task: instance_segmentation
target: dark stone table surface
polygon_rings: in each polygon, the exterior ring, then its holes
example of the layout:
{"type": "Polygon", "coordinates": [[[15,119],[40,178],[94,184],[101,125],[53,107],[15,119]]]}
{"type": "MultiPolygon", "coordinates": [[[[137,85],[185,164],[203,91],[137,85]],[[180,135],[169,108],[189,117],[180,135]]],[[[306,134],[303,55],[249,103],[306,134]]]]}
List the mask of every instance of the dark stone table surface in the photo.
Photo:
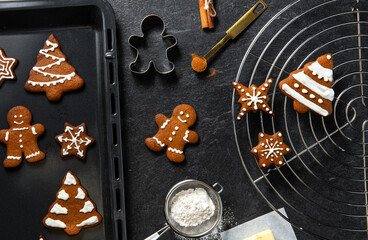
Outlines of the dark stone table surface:
{"type": "MultiPolygon", "coordinates": [[[[287,5],[289,1],[275,0],[266,0],[269,7],[251,26],[236,39],[228,44],[210,60],[210,70],[215,69],[217,75],[207,78],[194,72],[190,66],[192,53],[203,55],[224,36],[227,29],[241,16],[257,2],[255,1],[236,0],[216,1],[217,16],[214,30],[205,31],[201,29],[198,1],[169,0],[109,0],[116,14],[118,47],[121,107],[123,130],[122,134],[123,144],[126,204],[127,231],[128,239],[143,239],[153,233],[164,225],[165,221],[163,210],[164,199],[171,186],[184,179],[198,179],[210,183],[220,182],[225,189],[221,195],[224,208],[224,219],[220,232],[272,211],[268,205],[253,187],[242,166],[234,140],[231,111],[233,88],[231,84],[235,79],[240,63],[250,43],[260,29],[278,12],[287,5]],[[143,18],[150,14],[156,14],[162,18],[166,25],[166,33],[177,37],[178,45],[172,53],[172,60],[176,67],[174,74],[162,75],[152,71],[143,76],[131,73],[128,64],[134,60],[135,51],[130,48],[128,41],[129,35],[141,35],[140,24],[143,18]],[[190,104],[196,109],[198,117],[196,125],[192,129],[200,135],[199,144],[187,145],[185,150],[186,160],[180,164],[170,162],[166,157],[165,152],[155,153],[148,150],[144,143],[145,138],[153,136],[158,129],[153,119],[158,112],[170,117],[174,107],[183,103],[190,104]]],[[[312,239],[312,237],[296,230],[298,239],[312,239]]],[[[170,231],[161,239],[176,239],[177,237],[170,231]]],[[[209,239],[217,239],[219,236],[214,235],[209,239]]]]}

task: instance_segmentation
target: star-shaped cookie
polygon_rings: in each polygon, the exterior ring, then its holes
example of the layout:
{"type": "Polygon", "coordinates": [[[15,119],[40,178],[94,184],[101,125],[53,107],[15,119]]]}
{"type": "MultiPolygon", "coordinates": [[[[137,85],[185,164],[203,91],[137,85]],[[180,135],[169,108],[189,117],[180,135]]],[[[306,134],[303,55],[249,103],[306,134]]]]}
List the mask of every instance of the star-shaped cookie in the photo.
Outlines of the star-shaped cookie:
{"type": "Polygon", "coordinates": [[[259,141],[258,145],[254,147],[251,151],[252,154],[259,157],[259,166],[262,168],[266,168],[272,164],[280,167],[280,166],[284,165],[283,156],[284,155],[290,152],[290,148],[284,143],[281,131],[279,131],[272,135],[269,135],[262,132],[258,134],[258,141],[259,141]]]}
{"type": "Polygon", "coordinates": [[[266,80],[262,85],[258,87],[253,84],[248,88],[241,84],[237,82],[232,83],[235,89],[240,96],[238,101],[241,105],[241,109],[238,115],[237,119],[240,120],[242,116],[244,116],[248,111],[257,112],[259,109],[266,113],[273,116],[274,114],[270,107],[267,103],[269,100],[267,94],[272,84],[273,80],[271,77],[270,79],[266,80]]]}
{"type": "Polygon", "coordinates": [[[64,131],[65,132],[55,137],[55,140],[61,145],[61,149],[60,156],[63,157],[68,157],[73,155],[81,159],[86,159],[86,149],[96,140],[91,137],[87,135],[85,122],[77,126],[76,127],[68,123],[65,123],[64,131]]]}
{"type": "Polygon", "coordinates": [[[0,87],[5,80],[6,79],[15,79],[14,69],[16,65],[18,62],[18,60],[14,58],[10,58],[6,57],[6,56],[3,49],[1,47],[0,50],[0,87]]]}

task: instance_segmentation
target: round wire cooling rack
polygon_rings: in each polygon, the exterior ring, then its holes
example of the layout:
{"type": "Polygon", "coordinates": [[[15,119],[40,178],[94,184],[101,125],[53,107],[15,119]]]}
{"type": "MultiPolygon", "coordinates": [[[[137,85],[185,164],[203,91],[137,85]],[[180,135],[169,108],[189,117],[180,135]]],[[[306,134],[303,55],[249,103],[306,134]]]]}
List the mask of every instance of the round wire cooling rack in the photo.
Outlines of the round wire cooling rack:
{"type": "Polygon", "coordinates": [[[289,4],[272,17],[258,33],[245,53],[237,74],[236,81],[249,86],[253,84],[259,85],[272,76],[275,80],[269,94],[271,107],[276,115],[272,117],[261,112],[255,114],[249,113],[240,121],[236,120],[240,106],[237,102],[238,97],[234,90],[232,102],[233,126],[237,149],[246,173],[256,189],[273,210],[296,228],[312,236],[322,239],[368,239],[367,159],[368,143],[368,4],[358,0],[350,1],[333,0],[325,1],[312,1],[300,0],[289,4]],[[299,114],[293,110],[292,101],[282,94],[278,87],[278,83],[293,71],[301,68],[308,63],[327,53],[332,53],[334,60],[334,84],[335,98],[333,104],[334,113],[327,117],[322,117],[310,112],[303,114],[299,114]],[[279,130],[283,132],[285,143],[291,147],[292,152],[284,157],[285,165],[264,170],[259,168],[257,158],[250,154],[250,149],[258,144],[257,137],[259,132],[273,134],[279,130]],[[276,209],[285,206],[287,217],[276,209]]]}

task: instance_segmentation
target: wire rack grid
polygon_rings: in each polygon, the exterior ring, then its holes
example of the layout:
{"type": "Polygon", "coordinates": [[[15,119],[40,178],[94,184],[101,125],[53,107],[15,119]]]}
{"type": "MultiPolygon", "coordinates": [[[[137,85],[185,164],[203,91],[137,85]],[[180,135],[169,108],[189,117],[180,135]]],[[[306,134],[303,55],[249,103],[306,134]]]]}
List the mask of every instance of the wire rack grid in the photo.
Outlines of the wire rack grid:
{"type": "Polygon", "coordinates": [[[295,1],[285,7],[269,20],[253,40],[246,52],[242,61],[235,81],[249,86],[253,84],[259,85],[272,76],[275,80],[269,94],[271,107],[276,116],[272,117],[261,113],[249,114],[239,121],[236,118],[240,107],[237,103],[238,97],[234,90],[232,102],[233,126],[236,146],[246,173],[256,189],[273,210],[298,229],[319,239],[368,239],[367,167],[368,121],[368,28],[368,2],[330,0],[328,1],[295,1]],[[289,75],[291,71],[302,68],[305,63],[313,61],[326,53],[334,54],[334,84],[335,98],[333,104],[334,113],[328,117],[321,117],[313,113],[299,114],[293,110],[292,101],[283,95],[278,88],[278,83],[289,75]],[[285,166],[263,170],[258,167],[258,159],[250,154],[250,149],[256,145],[258,132],[274,133],[280,130],[284,133],[284,140],[292,149],[292,153],[284,156],[285,166]],[[286,217],[276,210],[280,207],[285,207],[289,217],[286,217]]]}

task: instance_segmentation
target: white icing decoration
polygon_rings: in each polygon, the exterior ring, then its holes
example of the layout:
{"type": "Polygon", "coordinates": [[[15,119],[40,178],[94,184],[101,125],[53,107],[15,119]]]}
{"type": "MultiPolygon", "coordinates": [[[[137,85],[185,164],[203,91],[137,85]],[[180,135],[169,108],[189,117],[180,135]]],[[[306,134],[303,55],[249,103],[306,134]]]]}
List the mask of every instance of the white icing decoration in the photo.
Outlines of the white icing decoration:
{"type": "Polygon", "coordinates": [[[21,139],[22,135],[22,134],[20,134],[19,136],[21,139]]]}
{"type": "Polygon", "coordinates": [[[82,227],[88,225],[92,225],[98,223],[98,218],[96,216],[92,216],[94,217],[91,217],[84,221],[79,224],[75,225],[78,227],[82,227]]]}
{"type": "Polygon", "coordinates": [[[186,130],[185,135],[183,138],[184,141],[189,142],[188,138],[189,134],[189,130],[186,130]]]}
{"type": "Polygon", "coordinates": [[[82,199],[81,200],[85,199],[85,195],[84,191],[80,188],[78,188],[78,192],[76,197],[74,198],[78,199],[82,199]]]}
{"type": "Polygon", "coordinates": [[[163,124],[162,123],[161,129],[165,129],[165,128],[168,124],[170,121],[168,118],[163,124]]]}
{"type": "Polygon", "coordinates": [[[65,201],[69,199],[69,194],[66,193],[65,190],[60,190],[62,191],[59,191],[57,198],[65,201]]]}
{"type": "Polygon", "coordinates": [[[259,151],[256,149],[254,149],[254,152],[257,153],[259,151]]]}
{"type": "Polygon", "coordinates": [[[266,164],[262,164],[263,167],[266,167],[266,164]]]}
{"type": "Polygon", "coordinates": [[[17,115],[14,115],[14,118],[17,118],[17,115]]]}
{"type": "Polygon", "coordinates": [[[92,212],[94,208],[94,207],[91,201],[86,201],[83,208],[80,210],[80,212],[85,213],[92,212]]]}
{"type": "Polygon", "coordinates": [[[7,156],[7,159],[20,160],[21,159],[20,155],[19,157],[17,156],[7,156]]]}
{"type": "Polygon", "coordinates": [[[263,139],[264,135],[262,132],[260,135],[263,139]]]}
{"type": "Polygon", "coordinates": [[[163,143],[155,137],[153,137],[154,141],[155,139],[157,143],[158,144],[162,147],[163,147],[166,145],[163,143]]]}
{"type": "Polygon", "coordinates": [[[20,145],[21,150],[23,147],[23,145],[20,145]]]}
{"type": "Polygon", "coordinates": [[[67,208],[63,207],[57,203],[55,203],[55,204],[50,211],[50,213],[60,214],[64,214],[64,215],[68,214],[68,212],[67,208]]]}
{"type": "Polygon", "coordinates": [[[279,164],[282,165],[284,163],[281,161],[279,161],[279,164]]]}
{"type": "Polygon", "coordinates": [[[241,109],[245,112],[246,112],[246,108],[241,109]]]}
{"type": "Polygon", "coordinates": [[[24,157],[27,159],[34,157],[40,154],[40,151],[36,151],[38,152],[35,152],[24,157]]]}
{"type": "Polygon", "coordinates": [[[186,114],[186,117],[189,118],[190,117],[189,114],[186,114]]]}
{"type": "Polygon", "coordinates": [[[179,130],[179,127],[177,126],[176,125],[175,130],[179,130]]]}
{"type": "Polygon", "coordinates": [[[301,95],[286,84],[284,84],[283,83],[282,88],[286,93],[294,98],[298,101],[312,110],[323,116],[328,116],[329,114],[329,112],[316,104],[310,101],[301,95]]]}
{"type": "Polygon", "coordinates": [[[19,116],[22,117],[22,115],[19,116]]]}
{"type": "Polygon", "coordinates": [[[290,149],[288,148],[285,149],[288,151],[290,151],[290,149]]]}
{"type": "Polygon", "coordinates": [[[328,100],[333,101],[334,95],[334,90],[331,88],[329,88],[315,81],[307,75],[302,71],[296,74],[293,74],[293,77],[298,81],[304,85],[317,94],[324,98],[328,100]]]}
{"type": "Polygon", "coordinates": [[[263,85],[266,87],[270,86],[266,83],[266,84],[263,85]]]}
{"type": "Polygon", "coordinates": [[[244,113],[242,112],[239,114],[242,116],[244,116],[244,113]]]}
{"type": "Polygon", "coordinates": [[[331,55],[327,55],[327,59],[330,60],[331,60],[332,56],[331,55]]]}
{"type": "Polygon", "coordinates": [[[241,86],[238,86],[238,89],[241,89],[241,86]]]}
{"type": "Polygon", "coordinates": [[[174,135],[175,137],[176,133],[175,130],[174,132],[173,130],[172,135],[174,135]]]}
{"type": "Polygon", "coordinates": [[[242,118],[238,117],[237,116],[237,120],[240,120],[242,118]]]}
{"type": "Polygon", "coordinates": [[[309,67],[308,65],[308,69],[312,71],[314,76],[316,74],[317,74],[319,79],[325,78],[324,79],[324,81],[333,81],[333,73],[332,69],[326,68],[321,65],[318,61],[314,61],[309,67]]]}
{"type": "Polygon", "coordinates": [[[254,107],[253,105],[254,110],[257,110],[258,108],[257,104],[259,103],[263,103],[264,102],[260,99],[266,99],[266,96],[260,96],[261,94],[261,92],[257,92],[256,94],[256,89],[257,88],[253,87],[253,95],[251,95],[248,93],[246,93],[246,96],[249,98],[243,98],[242,101],[244,102],[249,101],[251,102],[247,103],[247,106],[251,106],[253,103],[254,107]]]}
{"type": "Polygon", "coordinates": [[[244,92],[246,91],[243,89],[241,89],[242,94],[244,92]]]}
{"type": "Polygon", "coordinates": [[[266,90],[263,86],[261,89],[261,90],[265,91],[266,90]]]}
{"type": "Polygon", "coordinates": [[[19,122],[13,121],[15,124],[20,125],[24,123],[24,121],[19,122]]]}
{"type": "Polygon", "coordinates": [[[299,84],[295,83],[294,86],[295,88],[299,88],[299,84]]]}
{"type": "Polygon", "coordinates": [[[59,143],[65,142],[69,142],[71,143],[66,146],[67,147],[62,149],[63,155],[68,155],[69,153],[68,151],[72,149],[73,148],[72,146],[74,145],[74,149],[77,150],[77,154],[81,157],[84,157],[85,152],[82,150],[80,150],[81,145],[83,144],[86,146],[87,146],[92,142],[88,137],[84,137],[84,139],[80,137],[81,133],[85,131],[83,126],[79,127],[78,128],[78,133],[77,131],[74,135],[73,132],[71,132],[75,129],[69,126],[66,126],[64,132],[69,134],[68,135],[70,136],[66,137],[59,136],[58,139],[61,142],[59,143]]]}
{"type": "Polygon", "coordinates": [[[272,79],[269,79],[268,82],[271,83],[272,83],[272,79]]]}
{"type": "Polygon", "coordinates": [[[3,55],[3,51],[0,51],[0,80],[5,79],[14,79],[13,71],[11,71],[11,69],[15,62],[15,59],[13,58],[8,58],[3,55]]]}
{"type": "Polygon", "coordinates": [[[25,127],[21,128],[12,128],[13,131],[20,131],[30,129],[28,127],[25,127]]]}
{"type": "Polygon", "coordinates": [[[177,149],[169,147],[168,150],[169,151],[179,154],[183,154],[183,151],[181,151],[177,149]]]}
{"type": "Polygon", "coordinates": [[[308,92],[308,90],[306,89],[302,89],[302,93],[303,93],[307,94],[308,92]]]}
{"type": "Polygon", "coordinates": [[[50,218],[48,218],[45,220],[45,224],[48,226],[57,228],[61,228],[65,229],[66,227],[65,223],[59,220],[54,220],[50,218]]]}
{"type": "Polygon", "coordinates": [[[22,139],[20,139],[19,141],[21,144],[22,140],[22,139]]]}
{"type": "Polygon", "coordinates": [[[180,115],[183,115],[185,113],[182,111],[180,111],[180,115]]]}
{"type": "Polygon", "coordinates": [[[236,82],[233,83],[235,87],[237,84],[236,82]]]}
{"type": "Polygon", "coordinates": [[[51,57],[52,60],[57,60],[57,61],[47,65],[38,67],[33,67],[32,70],[41,74],[46,77],[46,76],[50,76],[52,78],[57,78],[58,80],[46,82],[39,82],[27,80],[29,81],[27,82],[33,86],[40,85],[42,88],[45,84],[47,87],[51,85],[55,85],[59,83],[62,84],[67,80],[70,80],[77,74],[74,72],[64,75],[58,74],[53,74],[42,70],[44,70],[48,68],[52,69],[51,68],[56,65],[60,65],[62,62],[66,61],[65,58],[60,58],[55,56],[51,54],[49,54],[50,50],[52,52],[58,47],[58,43],[53,43],[47,40],[46,43],[47,46],[52,46],[49,48],[40,50],[39,53],[43,55],[47,58],[51,57]]]}
{"type": "Polygon", "coordinates": [[[7,130],[5,137],[5,141],[8,141],[9,137],[9,132],[7,130]]]}
{"type": "Polygon", "coordinates": [[[316,97],[314,94],[310,94],[309,96],[312,100],[313,99],[316,97]]]}
{"type": "Polygon", "coordinates": [[[68,172],[65,179],[64,184],[67,185],[74,185],[78,184],[76,182],[76,180],[72,174],[68,172]]]}
{"type": "Polygon", "coordinates": [[[33,135],[37,135],[37,131],[36,133],[35,127],[30,128],[32,129],[32,133],[33,135]]]}
{"type": "Polygon", "coordinates": [[[182,120],[179,115],[178,118],[181,122],[186,123],[188,121],[186,120],[182,120]]]}
{"type": "MultiPolygon", "coordinates": [[[[279,148],[276,146],[278,142],[277,140],[273,145],[273,143],[269,143],[268,139],[266,139],[266,142],[267,146],[266,144],[267,149],[261,150],[261,152],[266,152],[267,154],[266,158],[267,160],[270,156],[273,157],[273,156],[278,157],[276,152],[277,150],[281,150],[282,152],[283,148],[279,148]]],[[[272,141],[271,138],[270,140],[272,141]]]]}
{"type": "Polygon", "coordinates": [[[171,137],[169,137],[169,141],[172,142],[173,140],[173,138],[171,137]]]}
{"type": "Polygon", "coordinates": [[[323,100],[322,99],[318,99],[318,101],[321,105],[323,102],[323,100]]]}

